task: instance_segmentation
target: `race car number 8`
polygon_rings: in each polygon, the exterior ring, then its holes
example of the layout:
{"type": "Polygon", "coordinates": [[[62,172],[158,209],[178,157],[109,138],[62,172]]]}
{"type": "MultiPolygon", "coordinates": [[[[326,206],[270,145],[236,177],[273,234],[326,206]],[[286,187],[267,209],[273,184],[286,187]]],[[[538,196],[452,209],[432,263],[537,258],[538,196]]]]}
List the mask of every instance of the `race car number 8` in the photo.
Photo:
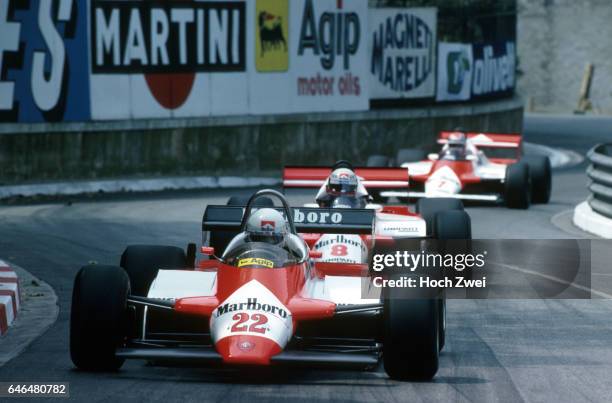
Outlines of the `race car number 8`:
{"type": "Polygon", "coordinates": [[[334,256],[346,256],[348,253],[347,246],[342,244],[336,244],[338,245],[334,245],[331,249],[331,254],[334,256]]]}
{"type": "Polygon", "coordinates": [[[266,330],[263,326],[268,322],[268,318],[262,314],[256,314],[250,315],[246,313],[237,313],[231,318],[237,322],[231,327],[231,332],[251,332],[264,334],[266,330]],[[251,323],[249,327],[246,323],[250,320],[254,323],[251,323]]]}

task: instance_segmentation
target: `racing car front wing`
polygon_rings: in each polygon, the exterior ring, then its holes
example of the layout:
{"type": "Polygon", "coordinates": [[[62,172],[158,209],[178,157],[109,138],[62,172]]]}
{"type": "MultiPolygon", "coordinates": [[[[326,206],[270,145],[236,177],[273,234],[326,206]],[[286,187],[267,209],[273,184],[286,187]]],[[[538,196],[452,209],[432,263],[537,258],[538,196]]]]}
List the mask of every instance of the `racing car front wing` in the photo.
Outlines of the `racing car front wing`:
{"type": "MultiPolygon", "coordinates": [[[[213,348],[190,348],[186,347],[178,348],[151,348],[147,347],[139,348],[130,347],[118,349],[116,353],[117,357],[128,359],[139,359],[168,362],[176,362],[192,364],[222,364],[222,357],[213,348]]],[[[297,363],[301,364],[364,367],[374,366],[378,363],[380,354],[378,352],[358,353],[351,353],[287,350],[271,358],[271,364],[277,365],[282,364],[293,364],[297,363]]]]}

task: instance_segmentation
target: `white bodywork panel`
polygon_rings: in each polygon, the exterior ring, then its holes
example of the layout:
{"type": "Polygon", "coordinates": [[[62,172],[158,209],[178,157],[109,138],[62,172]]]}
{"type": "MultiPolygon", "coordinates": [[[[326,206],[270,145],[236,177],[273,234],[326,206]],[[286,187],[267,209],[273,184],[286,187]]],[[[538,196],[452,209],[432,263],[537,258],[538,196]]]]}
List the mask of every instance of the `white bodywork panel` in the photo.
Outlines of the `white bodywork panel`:
{"type": "Polygon", "coordinates": [[[323,253],[320,261],[335,263],[347,263],[351,264],[360,263],[364,263],[367,259],[368,251],[367,246],[359,235],[345,234],[323,234],[314,245],[314,249],[323,253]]]}
{"type": "MultiPolygon", "coordinates": [[[[371,293],[369,281],[365,282],[362,277],[350,276],[332,276],[326,275],[323,279],[316,276],[307,278],[303,293],[304,297],[330,301],[340,305],[358,305],[380,303],[380,289],[375,289],[371,293]],[[362,298],[362,287],[368,287],[368,298],[362,298]]],[[[368,262],[368,247],[361,237],[357,235],[337,234],[323,234],[315,245],[315,250],[320,250],[323,254],[319,261],[333,263],[346,263],[363,264],[368,262]],[[342,257],[333,251],[342,252],[342,257]]],[[[377,227],[379,217],[382,213],[377,213],[377,227]]],[[[397,219],[398,215],[386,215],[397,219]]],[[[396,223],[396,220],[388,223],[396,223]]]]}
{"type": "MultiPolygon", "coordinates": [[[[204,296],[214,296],[216,293],[216,284],[217,276],[216,272],[207,272],[188,270],[158,270],[157,276],[152,283],[147,295],[148,298],[167,300],[174,301],[181,298],[204,296]]],[[[148,316],[148,307],[144,307],[144,312],[142,332],[142,338],[145,339],[148,316]]]]}
{"type": "Polygon", "coordinates": [[[424,237],[427,233],[426,222],[421,217],[415,216],[408,216],[383,213],[377,213],[376,218],[375,235],[386,236],[390,236],[396,238],[413,238],[424,237]]]}
{"type": "Polygon", "coordinates": [[[498,179],[504,182],[506,173],[507,165],[501,164],[493,163],[487,160],[489,162],[486,164],[476,164],[474,169],[475,175],[483,179],[498,179]]]}
{"type": "Polygon", "coordinates": [[[150,288],[147,297],[152,298],[168,300],[174,300],[187,297],[208,296],[214,296],[216,292],[216,280],[217,276],[216,272],[209,272],[186,270],[159,270],[157,275],[150,288]]]}
{"type": "Polygon", "coordinates": [[[425,175],[429,174],[433,165],[434,161],[421,161],[419,162],[404,163],[400,165],[403,168],[407,168],[410,176],[418,176],[425,175]]]}
{"type": "Polygon", "coordinates": [[[314,277],[308,279],[305,284],[303,296],[307,298],[311,298],[325,300],[333,302],[339,305],[353,305],[374,304],[380,302],[380,288],[370,290],[370,282],[368,281],[363,286],[368,288],[368,298],[362,298],[362,282],[364,282],[363,277],[341,276],[326,276],[323,278],[314,277]]]}
{"type": "Polygon", "coordinates": [[[450,195],[461,193],[462,185],[460,179],[450,167],[446,166],[442,166],[442,167],[434,171],[429,177],[425,183],[425,194],[431,197],[443,197],[450,195]]]}

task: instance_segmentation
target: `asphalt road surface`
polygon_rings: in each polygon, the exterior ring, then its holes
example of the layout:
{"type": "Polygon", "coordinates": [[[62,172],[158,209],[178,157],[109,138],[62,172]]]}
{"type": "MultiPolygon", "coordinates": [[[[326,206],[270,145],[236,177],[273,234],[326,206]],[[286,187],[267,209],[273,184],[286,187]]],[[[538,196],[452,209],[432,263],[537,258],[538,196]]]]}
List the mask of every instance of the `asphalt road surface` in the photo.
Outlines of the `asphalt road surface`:
{"type": "MultiPolygon", "coordinates": [[[[50,284],[58,294],[61,311],[57,322],[24,352],[0,369],[0,381],[69,381],[71,399],[81,401],[265,401],[315,402],[320,401],[556,401],[608,401],[612,395],[612,301],[605,300],[449,300],[448,305],[448,328],[446,349],[442,352],[440,369],[433,382],[405,383],[388,380],[382,369],[368,372],[314,369],[278,370],[251,372],[231,370],[148,366],[140,361],[128,361],[120,372],[95,374],[75,370],[70,360],[68,348],[69,311],[73,279],[80,266],[91,261],[117,263],[126,244],[148,243],[184,246],[190,241],[199,242],[201,214],[208,203],[224,203],[231,193],[226,190],[139,196],[118,196],[99,201],[83,199],[74,202],[0,207],[0,255],[27,269],[50,284]]],[[[474,238],[570,238],[574,236],[552,222],[586,198],[586,180],[583,166],[555,171],[552,201],[546,206],[537,205],[526,211],[509,210],[503,207],[470,207],[474,238]]],[[[574,119],[569,121],[538,117],[526,121],[527,140],[585,152],[594,143],[605,140],[612,125],[610,120],[574,119]]],[[[308,201],[301,197],[291,200],[295,204],[308,201]]]]}

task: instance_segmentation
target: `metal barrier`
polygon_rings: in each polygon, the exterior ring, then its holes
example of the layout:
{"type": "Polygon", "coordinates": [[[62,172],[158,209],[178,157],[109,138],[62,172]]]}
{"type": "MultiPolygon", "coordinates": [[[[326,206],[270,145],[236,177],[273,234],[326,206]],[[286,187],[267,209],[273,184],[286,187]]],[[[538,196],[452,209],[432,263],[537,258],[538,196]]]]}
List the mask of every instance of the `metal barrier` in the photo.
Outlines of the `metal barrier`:
{"type": "Polygon", "coordinates": [[[612,218],[612,144],[599,144],[591,149],[587,154],[590,164],[587,170],[587,175],[591,181],[588,187],[591,193],[588,199],[588,202],[592,210],[608,218],[612,218]]]}

